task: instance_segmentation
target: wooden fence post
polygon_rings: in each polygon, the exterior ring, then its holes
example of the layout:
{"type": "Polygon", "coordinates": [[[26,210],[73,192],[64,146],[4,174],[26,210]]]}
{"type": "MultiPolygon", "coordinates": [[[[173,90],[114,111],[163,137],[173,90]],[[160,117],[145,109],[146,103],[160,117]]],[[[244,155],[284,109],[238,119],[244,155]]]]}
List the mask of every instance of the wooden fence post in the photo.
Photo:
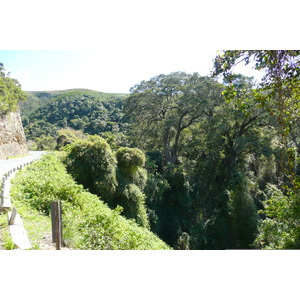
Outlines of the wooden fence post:
{"type": "Polygon", "coordinates": [[[55,202],[51,202],[50,206],[51,210],[51,215],[52,231],[52,242],[55,243],[55,224],[56,226],[55,221],[55,202]]]}
{"type": "Polygon", "coordinates": [[[62,238],[62,221],[61,206],[61,202],[59,201],[55,201],[57,202],[51,202],[51,211],[52,231],[52,239],[53,243],[56,243],[56,250],[61,250],[62,238]]]}

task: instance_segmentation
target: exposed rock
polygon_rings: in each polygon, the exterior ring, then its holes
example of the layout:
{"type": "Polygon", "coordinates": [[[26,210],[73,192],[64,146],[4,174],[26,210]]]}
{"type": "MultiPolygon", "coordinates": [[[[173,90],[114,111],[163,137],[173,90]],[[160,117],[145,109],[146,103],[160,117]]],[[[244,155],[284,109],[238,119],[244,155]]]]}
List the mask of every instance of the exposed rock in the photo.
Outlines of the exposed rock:
{"type": "Polygon", "coordinates": [[[0,112],[0,159],[4,159],[10,157],[22,155],[27,154],[28,150],[26,143],[26,139],[23,128],[20,115],[19,110],[14,112],[9,112],[6,114],[0,112]]]}

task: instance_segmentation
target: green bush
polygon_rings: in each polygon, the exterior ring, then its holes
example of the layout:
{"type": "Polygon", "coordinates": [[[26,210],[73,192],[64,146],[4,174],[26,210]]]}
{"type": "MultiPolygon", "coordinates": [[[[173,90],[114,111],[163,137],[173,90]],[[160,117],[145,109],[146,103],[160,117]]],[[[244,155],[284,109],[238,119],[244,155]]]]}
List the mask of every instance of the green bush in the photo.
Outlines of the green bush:
{"type": "Polygon", "coordinates": [[[149,223],[145,205],[145,196],[138,187],[134,184],[128,184],[119,191],[116,194],[117,201],[119,205],[123,208],[124,212],[123,215],[130,219],[135,219],[136,223],[143,227],[149,228],[149,223]]]}
{"type": "Polygon", "coordinates": [[[296,249],[300,247],[297,244],[297,231],[292,230],[295,228],[299,228],[299,224],[298,219],[299,214],[297,213],[296,219],[296,223],[293,222],[295,221],[291,212],[292,199],[287,196],[276,186],[271,184],[267,184],[266,191],[266,195],[267,199],[264,203],[264,210],[259,212],[266,214],[266,218],[260,221],[259,228],[259,232],[254,243],[257,248],[268,249],[286,249],[284,248],[296,249]]]}
{"type": "Polygon", "coordinates": [[[98,136],[90,136],[85,140],[79,140],[69,146],[69,152],[66,161],[68,171],[78,182],[82,184],[92,192],[101,197],[105,202],[110,203],[116,190],[117,183],[116,178],[116,170],[117,162],[113,153],[108,143],[102,138],[98,136]]]}
{"type": "Polygon", "coordinates": [[[129,148],[121,148],[116,152],[116,156],[118,163],[117,175],[118,185],[114,200],[115,204],[124,207],[123,215],[130,219],[134,219],[138,224],[149,229],[149,223],[145,203],[145,196],[142,190],[145,188],[147,180],[147,171],[143,167],[145,164],[145,155],[140,149],[134,148],[129,148]]]}
{"type": "Polygon", "coordinates": [[[62,204],[63,224],[63,237],[66,244],[77,249],[123,249],[127,250],[136,249],[171,249],[167,245],[151,232],[144,228],[140,227],[134,222],[126,219],[120,215],[121,208],[117,207],[116,209],[112,210],[101,200],[95,195],[91,194],[73,180],[72,176],[68,174],[65,167],[55,152],[46,156],[41,160],[33,164],[26,169],[21,171],[14,180],[15,186],[13,197],[15,201],[19,201],[47,215],[50,213],[50,202],[59,200],[62,204]]]}
{"type": "Polygon", "coordinates": [[[127,172],[135,171],[131,169],[133,169],[137,167],[144,167],[146,159],[144,154],[142,150],[136,148],[120,147],[116,153],[116,157],[118,161],[118,166],[123,170],[127,172]]]}
{"type": "Polygon", "coordinates": [[[72,174],[74,178],[86,188],[99,196],[113,209],[119,205],[123,208],[122,214],[127,218],[135,220],[138,225],[148,228],[149,224],[145,204],[145,196],[143,192],[147,179],[147,172],[143,167],[145,164],[145,155],[140,149],[134,148],[121,148],[117,150],[116,154],[113,153],[108,143],[102,138],[98,136],[90,136],[85,140],[79,140],[66,147],[69,149],[66,161],[68,171],[72,174]]]}

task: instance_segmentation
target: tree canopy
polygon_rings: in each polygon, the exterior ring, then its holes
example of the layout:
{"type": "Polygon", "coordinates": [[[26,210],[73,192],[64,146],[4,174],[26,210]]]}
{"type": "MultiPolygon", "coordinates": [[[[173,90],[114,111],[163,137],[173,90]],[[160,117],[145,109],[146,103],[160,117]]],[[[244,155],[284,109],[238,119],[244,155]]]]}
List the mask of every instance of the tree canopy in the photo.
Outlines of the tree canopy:
{"type": "Polygon", "coordinates": [[[278,153],[278,165],[280,172],[284,175],[278,188],[268,184],[268,194],[267,199],[264,203],[264,210],[260,210],[265,214],[266,219],[261,222],[260,231],[255,244],[263,247],[284,248],[298,248],[300,244],[299,219],[298,215],[300,204],[300,179],[298,165],[299,145],[300,91],[300,50],[236,50],[234,51],[225,51],[216,57],[214,65],[214,75],[222,74],[232,84],[227,89],[228,101],[240,101],[240,97],[236,97],[235,86],[231,80],[233,67],[238,63],[243,62],[247,64],[252,60],[255,64],[255,69],[264,71],[264,76],[258,86],[254,94],[258,105],[268,112],[272,120],[274,120],[277,137],[279,142],[278,153]]]}
{"type": "Polygon", "coordinates": [[[14,111],[18,109],[18,106],[21,101],[25,101],[26,98],[24,93],[21,89],[21,86],[17,80],[15,79],[10,78],[5,69],[3,64],[1,62],[0,65],[0,113],[6,113],[10,111],[14,111]]]}
{"type": "Polygon", "coordinates": [[[132,121],[140,125],[133,130],[137,132],[137,138],[149,144],[156,142],[163,150],[166,161],[173,163],[177,162],[180,149],[180,139],[183,131],[199,120],[204,115],[208,115],[213,101],[221,98],[221,94],[222,86],[212,79],[207,77],[202,77],[195,73],[191,75],[183,72],[178,72],[167,75],[162,74],[153,78],[148,81],[143,81],[130,89],[131,95],[126,99],[124,112],[132,121]]]}
{"type": "Polygon", "coordinates": [[[123,113],[122,111],[124,94],[109,94],[88,90],[75,89],[73,90],[46,92],[27,92],[27,97],[26,106],[21,105],[21,113],[24,129],[28,140],[35,144],[36,150],[42,150],[42,146],[46,149],[55,149],[56,139],[59,138],[59,130],[68,128],[74,130],[79,130],[88,134],[99,134],[110,133],[122,136],[121,132],[126,130],[126,123],[123,122],[123,113]],[[52,142],[48,143],[46,138],[51,138],[52,142]]]}

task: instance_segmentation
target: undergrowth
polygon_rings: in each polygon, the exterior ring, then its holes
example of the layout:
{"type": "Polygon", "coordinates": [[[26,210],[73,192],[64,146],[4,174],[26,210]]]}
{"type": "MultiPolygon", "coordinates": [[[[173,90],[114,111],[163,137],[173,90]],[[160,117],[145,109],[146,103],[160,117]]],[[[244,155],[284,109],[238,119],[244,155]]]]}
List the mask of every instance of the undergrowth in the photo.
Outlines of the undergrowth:
{"type": "Polygon", "coordinates": [[[1,233],[2,245],[5,250],[14,250],[16,247],[10,236],[8,222],[7,217],[7,213],[1,213],[0,216],[0,227],[1,233]]]}
{"type": "Polygon", "coordinates": [[[137,225],[134,221],[128,220],[120,215],[122,209],[118,207],[112,210],[98,197],[85,190],[82,185],[77,184],[67,172],[57,153],[53,153],[45,156],[40,160],[18,173],[12,182],[11,196],[15,207],[20,210],[20,214],[24,220],[24,224],[30,237],[35,235],[38,239],[43,230],[47,230],[50,225],[50,203],[53,201],[61,201],[62,205],[63,239],[66,245],[75,249],[122,249],[126,250],[137,249],[172,249],[150,231],[137,225]],[[40,233],[35,231],[35,227],[43,228],[40,233]]]}

